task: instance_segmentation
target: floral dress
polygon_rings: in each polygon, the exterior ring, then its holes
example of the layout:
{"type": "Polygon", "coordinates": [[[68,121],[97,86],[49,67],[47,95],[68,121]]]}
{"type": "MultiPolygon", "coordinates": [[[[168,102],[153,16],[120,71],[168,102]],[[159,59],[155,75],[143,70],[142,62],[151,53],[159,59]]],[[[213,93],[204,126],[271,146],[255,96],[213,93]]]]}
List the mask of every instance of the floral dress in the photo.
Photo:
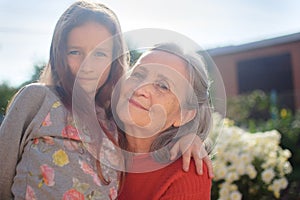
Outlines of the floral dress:
{"type": "MultiPolygon", "coordinates": [[[[30,85],[18,94],[3,124],[8,123],[1,128],[0,136],[1,144],[1,155],[7,146],[7,154],[18,152],[18,157],[16,163],[9,160],[6,164],[2,162],[0,167],[8,170],[8,174],[11,167],[15,172],[14,177],[7,177],[13,179],[11,189],[12,194],[15,199],[66,199],[70,200],[74,199],[116,199],[119,181],[119,173],[110,166],[120,163],[111,159],[113,157],[105,158],[106,155],[114,154],[115,147],[110,140],[104,138],[101,148],[106,150],[101,155],[106,164],[99,163],[104,179],[108,181],[106,184],[102,182],[98,175],[97,159],[89,152],[79,136],[78,131],[70,114],[57,97],[49,88],[39,85],[30,85]],[[42,100],[39,99],[38,104],[33,105],[34,115],[30,112],[27,116],[33,116],[28,120],[19,120],[23,127],[23,132],[21,138],[17,128],[19,125],[17,120],[12,127],[10,123],[12,119],[18,119],[17,112],[23,106],[32,99],[32,94],[36,94],[36,92],[42,93],[42,100]],[[9,142],[15,142],[15,138],[19,138],[20,146],[14,148],[8,146],[16,145],[9,142]],[[12,141],[5,141],[11,145],[5,145],[2,140],[9,134],[12,141]],[[107,164],[111,162],[112,165],[107,164]]],[[[1,185],[6,181],[1,179],[1,185]]],[[[3,192],[0,197],[5,197],[3,192]]]]}

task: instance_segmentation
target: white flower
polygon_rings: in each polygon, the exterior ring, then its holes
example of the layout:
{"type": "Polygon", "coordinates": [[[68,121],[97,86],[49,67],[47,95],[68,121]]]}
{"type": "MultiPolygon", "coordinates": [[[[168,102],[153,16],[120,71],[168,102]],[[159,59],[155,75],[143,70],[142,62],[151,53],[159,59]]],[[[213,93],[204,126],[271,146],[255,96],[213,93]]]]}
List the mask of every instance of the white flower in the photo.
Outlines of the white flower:
{"type": "Polygon", "coordinates": [[[278,180],[274,180],[272,184],[273,188],[272,186],[273,190],[274,191],[280,191],[281,187],[280,181],[278,180]]]}
{"type": "Polygon", "coordinates": [[[286,180],[276,179],[278,180],[274,180],[272,184],[273,185],[270,185],[268,189],[272,191],[273,191],[274,196],[277,198],[281,197],[280,196],[280,190],[285,188],[282,188],[287,186],[286,180]]]}
{"type": "Polygon", "coordinates": [[[283,189],[284,189],[288,186],[288,182],[286,178],[284,177],[280,179],[279,180],[280,184],[280,188],[283,189]]]}
{"type": "Polygon", "coordinates": [[[283,157],[287,159],[291,157],[291,153],[288,149],[284,149],[286,150],[283,150],[282,155],[285,156],[283,157]]]}
{"type": "Polygon", "coordinates": [[[222,196],[222,199],[226,199],[229,198],[229,194],[230,188],[229,184],[225,182],[226,183],[221,184],[221,189],[220,187],[219,194],[221,198],[222,196]]]}
{"type": "Polygon", "coordinates": [[[290,163],[291,162],[286,161],[283,165],[284,165],[283,169],[284,167],[284,171],[287,175],[288,174],[292,172],[292,167],[290,163]]]}
{"type": "Polygon", "coordinates": [[[228,152],[228,160],[234,163],[239,161],[239,159],[238,152],[239,154],[238,149],[236,149],[236,150],[228,152]]]}
{"type": "Polygon", "coordinates": [[[233,184],[230,184],[230,191],[234,191],[238,189],[237,185],[233,184]]]}
{"type": "Polygon", "coordinates": [[[225,178],[226,175],[228,171],[226,165],[221,163],[220,162],[218,166],[216,163],[215,171],[215,175],[217,180],[225,178]]]}
{"type": "Polygon", "coordinates": [[[269,168],[263,171],[261,177],[262,175],[262,180],[267,184],[269,184],[275,176],[275,173],[273,169],[271,168],[269,168]]]}
{"type": "Polygon", "coordinates": [[[252,157],[249,153],[251,152],[247,152],[245,153],[244,153],[240,156],[241,160],[242,163],[247,164],[251,162],[252,161],[252,157]]]}
{"type": "Polygon", "coordinates": [[[262,166],[264,169],[271,168],[275,168],[277,165],[277,158],[272,157],[268,156],[265,157],[268,158],[262,166]]]}
{"type": "Polygon", "coordinates": [[[231,183],[236,180],[238,180],[239,177],[237,173],[235,172],[229,172],[226,176],[225,180],[230,183],[231,183]]]}
{"type": "MultiPolygon", "coordinates": [[[[280,140],[281,136],[279,132],[275,130],[266,132],[249,133],[242,129],[233,125],[229,126],[222,126],[222,123],[214,122],[212,130],[221,132],[221,134],[212,133],[213,137],[217,136],[217,140],[212,138],[212,141],[217,141],[213,150],[213,160],[215,175],[214,179],[219,189],[219,200],[232,200],[230,199],[238,200],[242,198],[242,194],[247,194],[248,196],[260,194],[266,194],[272,192],[276,198],[280,198],[280,192],[288,186],[288,182],[285,176],[292,172],[292,166],[288,160],[291,156],[291,151],[282,149],[280,145],[280,140]],[[249,185],[249,190],[240,191],[236,184],[249,184],[238,180],[245,177],[247,180],[251,179],[252,184],[249,185]],[[266,186],[262,188],[262,183],[259,181],[260,177],[266,186]],[[263,191],[267,188],[268,191],[263,191]]],[[[214,120],[223,118],[214,117],[214,120]]]]}
{"type": "Polygon", "coordinates": [[[255,168],[252,164],[248,165],[247,165],[246,169],[248,176],[249,174],[250,179],[252,179],[256,178],[257,174],[257,172],[255,168]]]}
{"type": "Polygon", "coordinates": [[[230,196],[230,200],[241,200],[242,198],[242,194],[238,191],[235,191],[231,192],[230,196]]]}
{"type": "Polygon", "coordinates": [[[239,162],[236,166],[236,170],[239,176],[240,175],[244,175],[245,173],[245,169],[246,171],[245,166],[245,164],[241,162],[239,162]]]}

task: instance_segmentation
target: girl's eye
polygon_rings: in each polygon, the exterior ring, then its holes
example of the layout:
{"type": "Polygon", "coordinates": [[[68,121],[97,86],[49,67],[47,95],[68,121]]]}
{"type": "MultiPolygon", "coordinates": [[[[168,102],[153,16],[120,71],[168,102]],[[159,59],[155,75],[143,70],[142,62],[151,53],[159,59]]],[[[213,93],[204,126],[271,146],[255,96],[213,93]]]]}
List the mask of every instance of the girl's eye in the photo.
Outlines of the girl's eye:
{"type": "Polygon", "coordinates": [[[155,85],[157,87],[162,90],[167,91],[170,89],[168,84],[167,83],[163,81],[158,81],[160,82],[156,82],[155,85]]]}
{"type": "Polygon", "coordinates": [[[69,55],[80,55],[80,52],[77,50],[71,50],[73,51],[69,51],[68,54],[69,55]]]}
{"type": "Polygon", "coordinates": [[[94,53],[94,56],[98,57],[102,57],[106,56],[106,54],[100,51],[98,51],[94,53]]]}

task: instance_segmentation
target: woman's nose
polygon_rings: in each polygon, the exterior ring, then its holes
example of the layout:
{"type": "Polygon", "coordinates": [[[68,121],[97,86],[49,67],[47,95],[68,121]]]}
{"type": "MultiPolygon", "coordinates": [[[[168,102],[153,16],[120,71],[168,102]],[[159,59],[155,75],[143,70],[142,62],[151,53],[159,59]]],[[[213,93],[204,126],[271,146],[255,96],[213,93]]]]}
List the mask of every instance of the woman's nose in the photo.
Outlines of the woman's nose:
{"type": "Polygon", "coordinates": [[[149,83],[147,84],[145,84],[136,88],[135,87],[134,93],[135,95],[140,96],[145,96],[143,97],[149,98],[153,92],[153,84],[149,83]]]}

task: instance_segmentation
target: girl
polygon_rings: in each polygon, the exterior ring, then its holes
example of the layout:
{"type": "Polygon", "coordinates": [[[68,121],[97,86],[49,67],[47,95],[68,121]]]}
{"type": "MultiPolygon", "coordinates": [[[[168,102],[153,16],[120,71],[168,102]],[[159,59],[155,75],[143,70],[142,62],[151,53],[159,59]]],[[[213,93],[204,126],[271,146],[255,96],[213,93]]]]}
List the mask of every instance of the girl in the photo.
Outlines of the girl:
{"type": "MultiPolygon", "coordinates": [[[[17,199],[33,199],[37,198],[50,199],[67,199],[75,195],[81,199],[85,198],[96,199],[115,199],[117,194],[119,175],[116,171],[102,164],[87,151],[80,138],[74,124],[72,114],[72,90],[76,75],[84,59],[89,55],[88,67],[82,66],[82,74],[96,79],[100,78],[97,88],[96,100],[98,112],[103,113],[110,108],[106,105],[110,98],[112,87],[123,73],[125,69],[127,56],[125,52],[123,39],[120,35],[121,31],[117,17],[112,11],[102,4],[82,1],[73,4],[62,14],[55,28],[50,50],[50,58],[49,63],[45,69],[38,84],[31,84],[21,89],[17,94],[11,104],[1,128],[0,150],[2,159],[7,155],[7,160],[1,162],[0,183],[1,199],[8,199],[13,197],[17,199]],[[112,37],[113,41],[103,42],[112,37]],[[100,47],[94,48],[100,43],[104,43],[100,47]],[[113,56],[118,58],[112,62],[113,56]]],[[[95,80],[82,80],[82,88],[88,89],[90,82],[95,84],[95,80]]]]}
{"type": "MultiPolygon", "coordinates": [[[[90,148],[89,143],[103,144],[103,141],[95,141],[102,137],[87,138],[79,137],[79,131],[75,128],[72,97],[74,96],[73,87],[77,80],[81,88],[89,95],[94,93],[95,110],[100,122],[101,128],[98,132],[105,135],[116,145],[117,130],[111,117],[110,106],[111,93],[115,84],[126,69],[128,57],[126,53],[124,42],[121,36],[121,29],[116,15],[108,8],[102,4],[80,1],[71,5],[60,17],[55,28],[50,49],[50,59],[38,83],[25,86],[15,96],[9,108],[0,130],[0,153],[2,160],[0,167],[0,199],[9,199],[13,197],[17,199],[70,199],[74,198],[81,199],[116,199],[121,178],[120,173],[112,168],[99,162],[98,149],[90,148]]],[[[199,152],[199,148],[194,147],[189,150],[187,156],[190,160],[191,149],[195,150],[193,156],[199,152]]],[[[108,156],[113,147],[104,150],[108,156]]],[[[202,160],[195,155],[195,159],[202,160]]]]}

